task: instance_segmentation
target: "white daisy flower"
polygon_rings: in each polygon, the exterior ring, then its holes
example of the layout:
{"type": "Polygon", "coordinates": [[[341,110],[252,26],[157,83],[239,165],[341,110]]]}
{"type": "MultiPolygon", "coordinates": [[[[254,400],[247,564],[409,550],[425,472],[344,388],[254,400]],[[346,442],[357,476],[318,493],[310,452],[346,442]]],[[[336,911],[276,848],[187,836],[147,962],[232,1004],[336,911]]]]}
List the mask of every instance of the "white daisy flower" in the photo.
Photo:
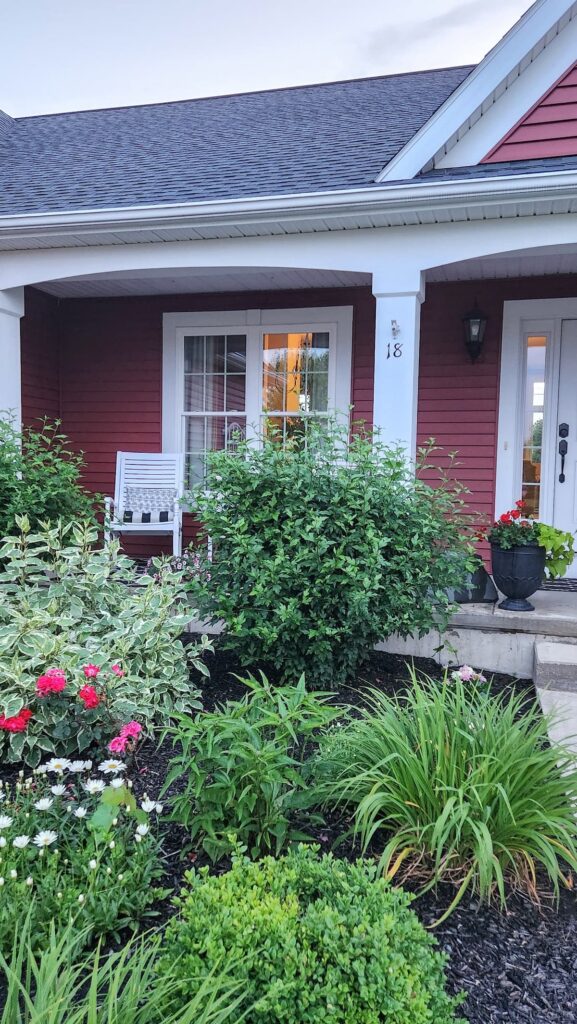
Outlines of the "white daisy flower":
{"type": "Polygon", "coordinates": [[[61,774],[65,771],[69,769],[71,762],[65,758],[54,757],[45,764],[41,766],[40,770],[44,772],[53,772],[61,774]]]}
{"type": "Polygon", "coordinates": [[[63,784],[59,784],[51,787],[51,792],[56,796],[61,796],[65,794],[66,790],[66,786],[63,784]]]}
{"type": "Polygon", "coordinates": [[[34,838],[33,842],[40,848],[47,847],[56,841],[58,837],[56,832],[49,830],[45,830],[39,832],[34,838]]]}
{"type": "Polygon", "coordinates": [[[74,811],[74,815],[78,818],[82,818],[86,817],[87,811],[87,809],[83,806],[78,806],[74,811]]]}
{"type": "Polygon", "coordinates": [[[125,785],[123,777],[116,777],[111,780],[109,784],[112,788],[120,788],[125,785]]]}
{"type": "Polygon", "coordinates": [[[13,847],[18,849],[22,849],[26,847],[30,841],[30,837],[27,835],[21,835],[15,837],[12,843],[13,847]]]}
{"type": "Polygon", "coordinates": [[[136,829],[136,835],[142,837],[147,835],[150,830],[148,824],[139,824],[136,829]]]}
{"type": "Polygon", "coordinates": [[[90,770],[92,766],[92,761],[82,760],[74,760],[69,763],[68,770],[71,772],[81,772],[85,770],[90,770]]]}
{"type": "Polygon", "coordinates": [[[150,799],[142,800],[141,806],[142,810],[146,812],[146,813],[150,813],[156,809],[156,802],[150,799]]]}
{"type": "Polygon", "coordinates": [[[91,795],[95,795],[103,792],[105,788],[105,784],[103,780],[89,779],[84,785],[84,790],[91,795]]]}
{"type": "Polygon", "coordinates": [[[44,797],[34,803],[34,808],[41,811],[50,809],[54,802],[52,798],[44,797]]]}
{"type": "Polygon", "coordinates": [[[126,770],[126,765],[118,759],[111,758],[102,762],[98,767],[99,771],[105,774],[116,774],[126,770]]]}
{"type": "Polygon", "coordinates": [[[0,815],[0,830],[9,828],[13,822],[13,818],[7,815],[0,815]]]}

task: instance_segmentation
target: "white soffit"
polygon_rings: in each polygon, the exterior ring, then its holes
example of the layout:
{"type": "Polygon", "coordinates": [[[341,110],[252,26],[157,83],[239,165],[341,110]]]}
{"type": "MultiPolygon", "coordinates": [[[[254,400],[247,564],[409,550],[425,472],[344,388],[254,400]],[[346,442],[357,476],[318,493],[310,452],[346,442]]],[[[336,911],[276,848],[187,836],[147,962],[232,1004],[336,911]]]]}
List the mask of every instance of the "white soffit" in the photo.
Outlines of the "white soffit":
{"type": "Polygon", "coordinates": [[[480,63],[429,120],[388,164],[377,178],[379,182],[406,180],[434,167],[458,167],[478,164],[489,151],[574,62],[577,54],[577,3],[570,0],[538,0],[480,63]]]}

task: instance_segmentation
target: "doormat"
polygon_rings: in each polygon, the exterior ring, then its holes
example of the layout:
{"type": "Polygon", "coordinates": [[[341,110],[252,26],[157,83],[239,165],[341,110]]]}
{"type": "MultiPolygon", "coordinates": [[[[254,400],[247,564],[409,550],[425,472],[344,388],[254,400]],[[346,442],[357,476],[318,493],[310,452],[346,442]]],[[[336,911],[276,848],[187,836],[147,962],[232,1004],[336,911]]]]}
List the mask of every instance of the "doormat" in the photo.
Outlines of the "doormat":
{"type": "Polygon", "coordinates": [[[577,593],[577,578],[562,579],[552,581],[548,581],[542,584],[540,590],[547,591],[552,591],[564,593],[577,593]]]}

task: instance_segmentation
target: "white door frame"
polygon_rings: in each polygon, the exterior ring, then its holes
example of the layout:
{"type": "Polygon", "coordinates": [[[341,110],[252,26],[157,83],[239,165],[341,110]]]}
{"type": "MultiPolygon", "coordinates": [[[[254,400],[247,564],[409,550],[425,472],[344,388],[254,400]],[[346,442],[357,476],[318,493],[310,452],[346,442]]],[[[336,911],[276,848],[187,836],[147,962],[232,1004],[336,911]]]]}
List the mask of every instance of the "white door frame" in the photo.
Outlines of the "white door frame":
{"type": "Polygon", "coordinates": [[[497,455],[495,516],[512,507],[521,496],[524,396],[526,353],[524,338],[527,333],[548,335],[545,376],[547,401],[545,408],[542,445],[545,458],[542,463],[540,519],[553,524],[554,502],[555,454],[557,445],[557,418],[559,369],[562,321],[566,319],[577,319],[577,298],[563,298],[508,301],[504,302],[500,378],[497,455]]]}

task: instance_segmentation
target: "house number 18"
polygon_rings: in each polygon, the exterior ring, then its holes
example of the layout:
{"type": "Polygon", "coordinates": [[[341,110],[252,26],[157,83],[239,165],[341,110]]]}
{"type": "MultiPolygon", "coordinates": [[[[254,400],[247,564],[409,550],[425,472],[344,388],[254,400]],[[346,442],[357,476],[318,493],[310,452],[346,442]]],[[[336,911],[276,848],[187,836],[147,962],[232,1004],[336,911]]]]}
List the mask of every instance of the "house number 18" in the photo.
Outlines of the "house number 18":
{"type": "Polygon", "coordinates": [[[393,343],[392,352],[391,349],[391,342],[388,342],[387,347],[387,359],[394,358],[401,358],[402,354],[402,342],[397,342],[393,343]]]}

